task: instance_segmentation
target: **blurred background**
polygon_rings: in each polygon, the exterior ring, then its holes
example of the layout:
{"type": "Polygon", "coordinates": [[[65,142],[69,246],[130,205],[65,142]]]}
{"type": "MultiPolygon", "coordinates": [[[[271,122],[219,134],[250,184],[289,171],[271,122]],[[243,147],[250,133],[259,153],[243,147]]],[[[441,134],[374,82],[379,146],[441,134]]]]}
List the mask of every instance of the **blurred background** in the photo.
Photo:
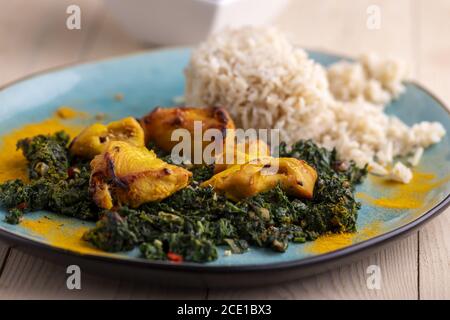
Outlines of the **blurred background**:
{"type": "MultiPolygon", "coordinates": [[[[229,25],[256,24],[273,24],[288,34],[295,43],[305,48],[320,49],[351,56],[373,51],[385,56],[392,56],[406,60],[411,68],[412,78],[421,82],[445,102],[450,103],[450,0],[238,0],[0,0],[0,86],[30,74],[58,66],[104,58],[165,46],[195,44],[211,33],[229,25]],[[79,9],[80,29],[73,19],[79,9]]],[[[396,242],[364,260],[317,277],[287,286],[269,289],[215,294],[227,298],[263,298],[268,296],[282,298],[399,298],[406,299],[450,297],[450,234],[448,230],[450,216],[447,211],[410,237],[396,242]],[[367,291],[365,287],[365,266],[374,263],[381,265],[386,282],[383,290],[367,291]]],[[[4,295],[10,297],[64,297],[64,293],[49,280],[59,274],[58,279],[63,279],[64,273],[56,266],[44,260],[16,253],[12,258],[18,265],[9,273],[5,271],[5,279],[0,287],[8,289],[4,295]]],[[[94,277],[87,281],[80,298],[90,294],[94,298],[140,296],[131,284],[114,283],[94,277]]],[[[165,292],[158,290],[153,293],[157,297],[184,297],[165,292]]],[[[147,288],[141,297],[151,297],[151,291],[147,288]]]]}
{"type": "Polygon", "coordinates": [[[322,49],[354,56],[366,51],[376,51],[384,55],[393,55],[410,63],[413,77],[419,78],[439,94],[447,95],[442,76],[450,73],[450,0],[444,0],[406,0],[317,0],[126,0],[0,0],[0,84],[6,83],[24,75],[59,65],[113,56],[162,45],[184,45],[198,42],[210,33],[229,25],[272,23],[289,34],[292,39],[301,46],[308,48],[322,49]],[[71,4],[80,7],[80,29],[69,30],[66,25],[70,14],[66,12],[71,4]],[[433,71],[437,65],[442,72],[438,74],[433,71]]]}

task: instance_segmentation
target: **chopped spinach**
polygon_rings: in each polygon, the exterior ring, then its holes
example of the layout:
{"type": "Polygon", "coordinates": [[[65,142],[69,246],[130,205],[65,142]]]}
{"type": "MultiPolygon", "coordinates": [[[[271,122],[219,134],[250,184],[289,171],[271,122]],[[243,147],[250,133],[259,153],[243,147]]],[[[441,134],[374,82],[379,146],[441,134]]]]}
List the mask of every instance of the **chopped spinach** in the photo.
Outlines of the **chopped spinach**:
{"type": "MultiPolygon", "coordinates": [[[[282,144],[279,151],[281,157],[292,157],[304,160],[317,169],[318,177],[312,199],[299,199],[289,196],[278,186],[267,192],[236,202],[232,201],[208,188],[203,188],[198,185],[213,175],[213,166],[185,166],[193,172],[192,184],[160,202],[147,203],[136,209],[123,207],[110,211],[101,211],[93,205],[89,195],[89,165],[70,158],[67,147],[69,139],[65,133],[61,132],[50,136],[39,136],[19,141],[17,146],[22,149],[29,164],[30,183],[13,180],[0,185],[0,204],[9,210],[5,221],[18,224],[23,213],[44,209],[83,219],[98,220],[96,226],[85,234],[83,239],[102,250],[112,252],[129,251],[138,245],[143,257],[154,260],[163,260],[205,262],[217,259],[217,246],[228,246],[233,253],[243,253],[252,245],[266,248],[279,252],[285,251],[290,242],[301,243],[312,240],[324,233],[355,231],[357,215],[360,204],[354,199],[354,185],[361,182],[367,172],[367,168],[359,168],[352,162],[339,161],[335,151],[329,151],[316,145],[311,141],[299,141],[290,148],[282,144]]],[[[165,159],[169,156],[153,147],[159,156],[165,159]]]]}
{"type": "Polygon", "coordinates": [[[82,219],[98,219],[98,209],[93,205],[88,192],[90,173],[89,164],[70,160],[67,147],[69,136],[63,132],[58,132],[52,135],[40,135],[30,138],[19,140],[17,145],[23,152],[28,162],[28,168],[30,183],[25,183],[20,180],[11,180],[0,185],[0,204],[9,210],[6,220],[11,223],[19,223],[21,217],[24,213],[42,210],[48,210],[82,219]]]}
{"type": "Polygon", "coordinates": [[[70,138],[65,132],[61,131],[51,135],[39,135],[32,138],[27,138],[17,141],[17,148],[22,150],[25,157],[28,161],[28,173],[30,179],[37,179],[43,177],[48,178],[59,179],[67,175],[67,171],[69,167],[69,162],[66,148],[70,138]]]}
{"type": "MultiPolygon", "coordinates": [[[[196,167],[202,174],[194,174],[194,183],[160,202],[146,203],[137,210],[122,208],[117,213],[127,221],[127,231],[135,235],[135,245],[141,244],[140,248],[143,255],[151,259],[166,259],[169,252],[181,254],[185,260],[201,262],[213,260],[216,255],[215,251],[207,250],[209,243],[229,246],[234,254],[247,251],[249,244],[282,252],[287,249],[289,242],[303,242],[313,240],[321,234],[329,232],[338,232],[355,231],[357,214],[360,205],[355,200],[353,193],[353,183],[359,183],[366,174],[366,168],[359,169],[352,161],[344,164],[336,158],[336,153],[318,147],[310,141],[303,141],[296,144],[288,151],[282,146],[281,155],[285,157],[294,157],[304,160],[317,167],[319,175],[314,196],[311,200],[291,198],[279,187],[236,203],[214,192],[213,188],[200,188],[195,180],[199,179],[204,180],[209,178],[213,173],[210,167],[196,167]],[[184,239],[182,248],[174,246],[173,239],[184,239]],[[209,252],[210,256],[204,256],[205,252],[209,252]],[[192,239],[199,240],[195,244],[192,239]]],[[[87,235],[101,233],[107,221],[103,221],[87,235]]],[[[102,248],[109,245],[113,248],[120,247],[122,239],[118,238],[117,243],[102,243],[96,245],[102,248]]],[[[116,234],[109,229],[107,234],[116,234]]]]}
{"type": "Polygon", "coordinates": [[[84,234],[83,239],[90,242],[95,246],[102,250],[112,252],[127,251],[132,249],[138,242],[136,235],[130,230],[127,219],[114,212],[106,212],[103,216],[97,223],[95,228],[84,234]]]}
{"type": "Polygon", "coordinates": [[[98,218],[98,210],[91,201],[88,190],[90,172],[86,167],[79,169],[79,173],[70,178],[64,178],[58,181],[51,179],[41,178],[34,180],[27,184],[19,180],[12,180],[0,185],[0,204],[10,210],[6,218],[11,223],[18,223],[23,213],[41,210],[48,210],[65,215],[87,220],[93,220],[98,218]],[[13,220],[12,216],[16,217],[13,220]]]}

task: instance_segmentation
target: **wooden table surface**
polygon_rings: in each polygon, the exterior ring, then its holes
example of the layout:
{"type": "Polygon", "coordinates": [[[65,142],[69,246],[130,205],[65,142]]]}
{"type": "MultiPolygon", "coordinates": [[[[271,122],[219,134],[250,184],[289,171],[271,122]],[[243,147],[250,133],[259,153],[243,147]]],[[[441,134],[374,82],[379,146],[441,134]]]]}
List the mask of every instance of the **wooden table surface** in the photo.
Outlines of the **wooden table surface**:
{"type": "MultiPolygon", "coordinates": [[[[163,299],[168,298],[191,299],[249,298],[300,299],[316,298],[321,299],[423,299],[450,298],[450,215],[447,211],[408,238],[393,242],[364,259],[320,275],[280,285],[260,288],[232,290],[199,289],[171,289],[119,279],[111,280],[97,275],[82,273],[82,290],[67,290],[66,285],[66,271],[64,267],[24,253],[18,249],[0,242],[0,298],[16,299],[21,298],[90,298],[94,299],[125,298],[163,299]],[[380,265],[382,277],[381,290],[368,290],[366,283],[366,267],[373,264],[380,265]]],[[[277,20],[275,24],[287,32],[301,45],[307,48],[325,49],[354,56],[367,51],[374,51],[404,59],[411,65],[413,77],[428,87],[446,102],[450,102],[450,0],[340,0],[321,0],[315,1],[293,0],[287,10],[277,20]],[[378,5],[381,11],[381,29],[371,30],[366,27],[367,9],[372,4],[378,5]]],[[[4,84],[31,73],[61,65],[132,52],[145,48],[121,31],[106,11],[102,0],[0,0],[0,85],[4,84]],[[67,30],[65,26],[66,9],[69,4],[78,4],[82,11],[82,30],[67,30]]]]}

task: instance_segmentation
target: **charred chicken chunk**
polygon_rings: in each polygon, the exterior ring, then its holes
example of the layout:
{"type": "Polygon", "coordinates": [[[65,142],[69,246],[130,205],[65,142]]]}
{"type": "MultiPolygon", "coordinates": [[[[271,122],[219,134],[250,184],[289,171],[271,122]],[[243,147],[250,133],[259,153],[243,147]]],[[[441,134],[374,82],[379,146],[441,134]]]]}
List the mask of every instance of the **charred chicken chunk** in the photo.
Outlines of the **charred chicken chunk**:
{"type": "Polygon", "coordinates": [[[293,196],[301,198],[312,198],[315,184],[317,177],[317,172],[304,161],[293,158],[263,158],[246,163],[242,165],[237,164],[215,175],[210,179],[202,183],[203,187],[212,186],[216,192],[223,194],[230,199],[236,201],[267,191],[275,187],[279,184],[284,191],[293,196]]]}
{"type": "MultiPolygon", "coordinates": [[[[193,107],[161,108],[158,107],[145,117],[141,119],[141,124],[144,129],[145,133],[146,142],[152,141],[160,148],[168,152],[179,142],[177,141],[172,141],[171,137],[174,130],[179,129],[185,129],[190,132],[191,144],[193,147],[195,138],[202,139],[194,135],[194,122],[198,121],[201,122],[201,129],[203,134],[208,129],[216,129],[221,132],[224,140],[229,138],[225,129],[235,129],[234,123],[227,111],[223,108],[219,107],[197,108],[193,107]]],[[[201,143],[204,149],[210,142],[206,141],[201,143]]]]}
{"type": "Polygon", "coordinates": [[[72,155],[88,159],[91,159],[95,156],[103,152],[107,144],[112,141],[123,141],[135,146],[140,147],[145,145],[144,138],[144,132],[138,121],[131,117],[127,117],[118,121],[112,122],[107,125],[96,123],[83,130],[73,141],[70,146],[70,151],[72,155]]]}
{"type": "Polygon", "coordinates": [[[157,157],[153,151],[150,151],[144,147],[137,147],[125,142],[116,141],[108,144],[104,152],[94,158],[91,162],[91,173],[89,190],[95,203],[100,207],[106,209],[110,209],[117,205],[118,206],[126,205],[130,207],[135,208],[146,202],[157,201],[164,199],[179,190],[187,186],[192,173],[182,168],[168,164],[157,157]]]}
{"type": "Polygon", "coordinates": [[[225,145],[223,153],[215,156],[214,173],[218,173],[229,168],[234,165],[239,164],[243,164],[256,159],[268,157],[270,156],[270,147],[263,140],[255,139],[251,139],[243,142],[229,145],[228,140],[226,145],[225,145]]]}

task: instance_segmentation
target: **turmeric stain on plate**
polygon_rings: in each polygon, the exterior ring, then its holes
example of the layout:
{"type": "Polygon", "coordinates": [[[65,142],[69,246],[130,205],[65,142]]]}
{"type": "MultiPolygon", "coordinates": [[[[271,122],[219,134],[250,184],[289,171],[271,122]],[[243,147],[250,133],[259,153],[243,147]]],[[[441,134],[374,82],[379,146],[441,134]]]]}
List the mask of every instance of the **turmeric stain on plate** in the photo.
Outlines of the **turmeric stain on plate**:
{"type": "Polygon", "coordinates": [[[81,238],[83,235],[89,228],[85,226],[75,226],[70,220],[62,218],[60,219],[53,219],[45,216],[36,220],[25,217],[21,222],[20,226],[26,229],[31,234],[44,239],[53,246],[83,254],[100,254],[105,255],[106,253],[91,246],[81,238]]]}
{"type": "Polygon", "coordinates": [[[87,117],[87,113],[80,111],[68,106],[61,106],[55,111],[54,116],[61,119],[67,120],[77,118],[85,118],[87,117]]]}
{"type": "Polygon", "coordinates": [[[340,233],[338,234],[328,234],[321,236],[309,244],[305,248],[306,252],[310,253],[319,254],[325,253],[337,250],[348,246],[352,244],[353,240],[354,234],[350,233],[340,233]]]}
{"type": "Polygon", "coordinates": [[[322,254],[344,248],[353,244],[359,242],[369,239],[381,234],[382,230],[382,223],[379,221],[375,221],[370,223],[359,231],[360,232],[350,233],[326,234],[321,236],[314,241],[306,245],[305,250],[306,252],[314,254],[322,254]]]}
{"type": "Polygon", "coordinates": [[[375,220],[363,227],[359,232],[355,233],[353,239],[353,243],[355,242],[359,242],[367,240],[375,237],[383,233],[383,222],[378,220],[375,220]]]}
{"type": "Polygon", "coordinates": [[[72,138],[78,134],[82,129],[81,125],[76,125],[60,118],[61,117],[56,115],[41,122],[31,123],[15,129],[8,133],[0,137],[0,183],[13,179],[20,179],[28,182],[26,164],[26,160],[21,151],[16,148],[17,140],[41,134],[51,134],[63,130],[67,132],[72,138]]]}
{"type": "Polygon", "coordinates": [[[388,191],[388,195],[378,198],[372,196],[365,193],[360,192],[356,194],[357,198],[370,204],[381,207],[395,209],[417,209],[424,206],[426,198],[430,191],[449,181],[450,177],[447,177],[440,180],[436,180],[436,174],[416,171],[415,170],[412,181],[408,184],[404,184],[397,182],[385,180],[383,178],[371,176],[370,178],[372,183],[388,191]]]}
{"type": "MultiPolygon", "coordinates": [[[[69,107],[62,107],[57,109],[53,116],[40,122],[31,123],[15,129],[7,133],[0,137],[0,183],[13,179],[20,179],[24,181],[28,181],[27,166],[27,162],[21,151],[16,149],[16,144],[18,140],[42,134],[51,134],[63,130],[73,138],[83,129],[83,125],[69,121],[75,119],[84,119],[87,113],[79,112],[69,107]]],[[[53,219],[45,217],[35,220],[26,217],[21,221],[20,226],[28,230],[30,234],[37,236],[44,239],[53,246],[81,253],[88,253],[105,255],[106,253],[91,246],[82,240],[82,236],[88,229],[88,227],[75,225],[69,219],[63,218],[53,219]]]]}

